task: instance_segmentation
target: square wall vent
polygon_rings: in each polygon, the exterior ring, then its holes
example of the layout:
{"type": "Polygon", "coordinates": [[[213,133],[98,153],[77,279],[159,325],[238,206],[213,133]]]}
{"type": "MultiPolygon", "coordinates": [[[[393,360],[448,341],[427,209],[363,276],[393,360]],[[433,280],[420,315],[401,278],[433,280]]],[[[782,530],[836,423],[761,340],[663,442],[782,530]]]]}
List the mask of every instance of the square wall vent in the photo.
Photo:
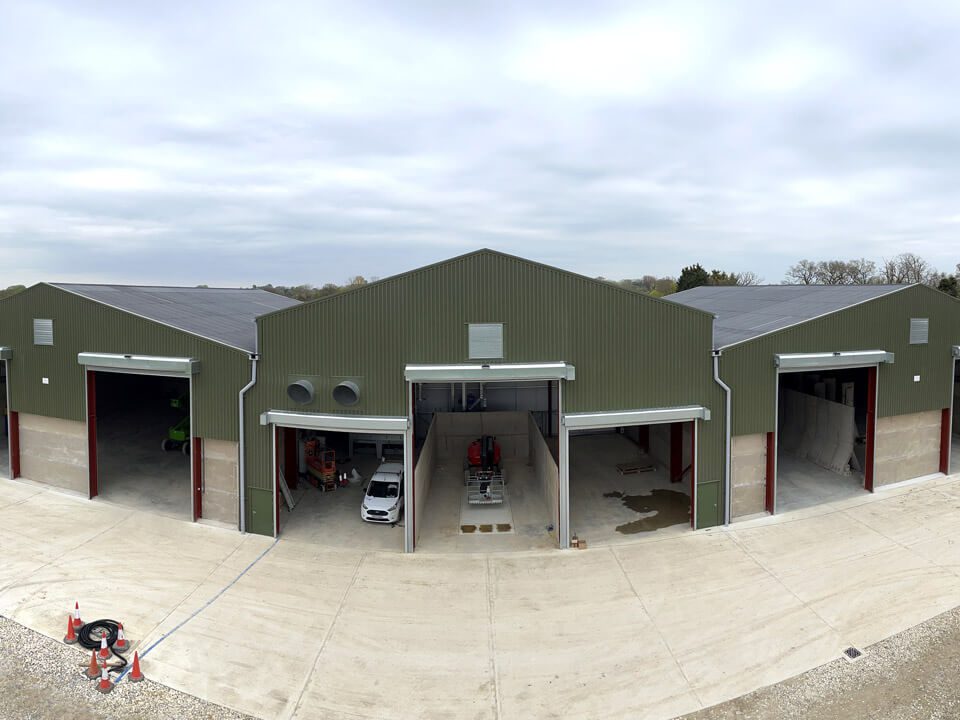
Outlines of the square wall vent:
{"type": "Polygon", "coordinates": [[[33,319],[34,345],[46,345],[51,346],[54,344],[53,335],[53,319],[33,319]]]}
{"type": "Polygon", "coordinates": [[[927,344],[929,332],[929,318],[913,318],[910,322],[910,331],[909,344],[927,344]]]}
{"type": "Polygon", "coordinates": [[[476,323],[468,325],[469,359],[503,359],[503,323],[476,323]]]}

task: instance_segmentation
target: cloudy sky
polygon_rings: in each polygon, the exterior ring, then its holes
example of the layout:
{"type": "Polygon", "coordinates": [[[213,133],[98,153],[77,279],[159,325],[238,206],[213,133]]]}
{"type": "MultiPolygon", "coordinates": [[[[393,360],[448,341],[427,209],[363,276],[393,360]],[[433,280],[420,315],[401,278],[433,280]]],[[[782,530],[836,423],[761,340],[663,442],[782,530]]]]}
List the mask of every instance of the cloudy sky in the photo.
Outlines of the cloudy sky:
{"type": "Polygon", "coordinates": [[[608,3],[582,0],[451,2],[194,2],[0,0],[0,286],[44,280],[229,285],[341,282],[351,275],[385,276],[486,245],[584,273],[617,278],[676,273],[687,263],[755,272],[774,283],[797,258],[884,257],[912,250],[946,271],[960,261],[960,10],[959,2],[716,2],[608,3]]]}

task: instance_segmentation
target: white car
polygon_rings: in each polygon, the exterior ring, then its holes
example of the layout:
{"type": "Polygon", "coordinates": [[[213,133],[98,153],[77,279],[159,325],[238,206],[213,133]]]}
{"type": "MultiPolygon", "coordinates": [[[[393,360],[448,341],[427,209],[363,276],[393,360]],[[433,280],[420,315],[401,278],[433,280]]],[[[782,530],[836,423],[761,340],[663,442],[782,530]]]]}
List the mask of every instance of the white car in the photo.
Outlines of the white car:
{"type": "Polygon", "coordinates": [[[382,523],[396,523],[400,518],[404,505],[404,482],[403,465],[399,463],[383,463],[373,475],[366,489],[363,499],[361,510],[361,517],[363,521],[382,523]]]}

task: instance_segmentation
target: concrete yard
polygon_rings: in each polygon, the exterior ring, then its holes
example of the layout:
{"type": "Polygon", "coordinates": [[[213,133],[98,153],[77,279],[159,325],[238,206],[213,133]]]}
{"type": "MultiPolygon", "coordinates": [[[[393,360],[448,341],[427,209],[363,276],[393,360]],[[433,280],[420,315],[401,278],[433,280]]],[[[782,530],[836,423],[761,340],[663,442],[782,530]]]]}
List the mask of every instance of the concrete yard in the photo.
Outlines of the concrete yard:
{"type": "Polygon", "coordinates": [[[156,682],[262,718],[551,717],[668,718],[722,702],[829,662],[850,644],[863,648],[960,604],[960,477],[955,475],[892,488],[792,513],[696,532],[634,536],[633,542],[576,551],[540,550],[512,553],[395,553],[331,547],[294,539],[274,540],[99,503],[25,482],[0,480],[0,614],[51,637],[61,639],[68,611],[78,599],[85,618],[117,617],[142,650],[159,641],[143,660],[144,673],[156,682]]]}

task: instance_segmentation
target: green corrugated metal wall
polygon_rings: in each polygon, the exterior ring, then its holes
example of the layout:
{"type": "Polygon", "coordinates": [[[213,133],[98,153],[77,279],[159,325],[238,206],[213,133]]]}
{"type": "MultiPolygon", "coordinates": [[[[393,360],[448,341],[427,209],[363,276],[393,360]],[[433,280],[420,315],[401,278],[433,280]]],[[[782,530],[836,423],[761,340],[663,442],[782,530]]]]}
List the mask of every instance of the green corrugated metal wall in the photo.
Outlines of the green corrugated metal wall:
{"type": "Polygon", "coordinates": [[[775,430],[776,377],[774,354],[869,350],[885,350],[895,353],[895,363],[881,365],[878,374],[878,416],[891,416],[950,407],[952,392],[952,367],[951,348],[960,336],[960,302],[927,286],[914,286],[845,310],[726,349],[721,358],[721,377],[732,389],[732,423],[734,435],[768,432],[775,430]],[[909,345],[910,318],[930,318],[929,345],[909,345]],[[922,376],[919,384],[912,381],[915,375],[922,376]]]}
{"type": "MultiPolygon", "coordinates": [[[[714,419],[703,424],[699,481],[705,485],[721,481],[723,436],[722,394],[711,378],[711,315],[597,282],[587,278],[491,251],[481,251],[288,311],[271,314],[259,320],[260,379],[247,398],[249,508],[267,508],[272,503],[271,446],[269,431],[258,424],[259,413],[270,409],[374,415],[406,415],[404,368],[407,363],[468,363],[467,323],[504,322],[504,362],[566,361],[576,365],[576,380],[564,385],[565,412],[638,409],[694,404],[710,407],[714,419]],[[333,386],[346,377],[360,382],[362,400],[352,408],[339,407],[330,397],[333,386]],[[302,376],[314,380],[317,400],[309,406],[294,405],[286,396],[287,383],[302,376]]],[[[269,519],[263,509],[247,519],[251,530],[270,533],[269,519]]],[[[705,526],[719,522],[718,508],[700,509],[705,526]]]]}
{"type": "Polygon", "coordinates": [[[19,412],[80,421],[84,420],[85,391],[82,368],[76,360],[79,352],[161,355],[198,358],[202,368],[194,379],[194,432],[199,437],[236,441],[238,437],[237,393],[249,380],[249,361],[245,353],[124,312],[48,285],[37,285],[0,302],[0,345],[12,346],[14,354],[10,364],[11,409],[19,412]],[[34,318],[52,319],[54,323],[54,346],[34,346],[32,322],[34,318]],[[49,385],[42,385],[42,377],[49,377],[49,385]]]}

